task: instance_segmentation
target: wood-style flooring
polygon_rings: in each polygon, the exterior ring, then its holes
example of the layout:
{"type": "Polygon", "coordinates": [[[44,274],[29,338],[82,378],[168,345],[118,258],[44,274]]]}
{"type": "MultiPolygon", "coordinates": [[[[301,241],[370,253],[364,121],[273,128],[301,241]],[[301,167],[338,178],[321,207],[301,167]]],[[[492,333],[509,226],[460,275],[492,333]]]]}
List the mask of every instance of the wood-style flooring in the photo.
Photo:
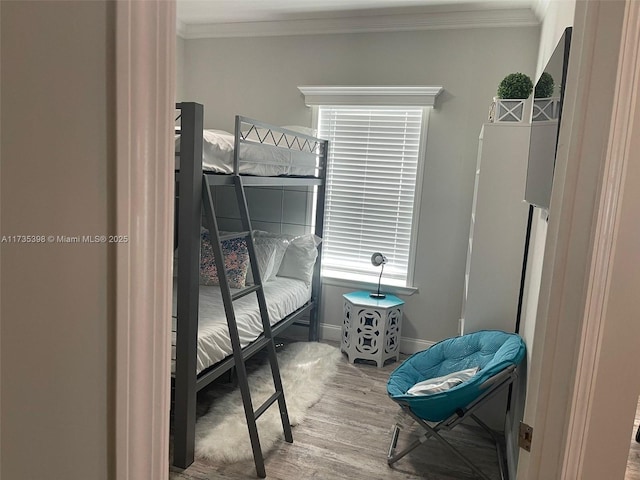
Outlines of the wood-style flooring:
{"type": "Polygon", "coordinates": [[[631,444],[626,469],[625,480],[640,480],[640,443],[636,442],[635,438],[639,427],[640,427],[640,400],[639,400],[632,432],[631,444]]]}
{"type": "MultiPolygon", "coordinates": [[[[432,439],[397,462],[392,469],[386,462],[392,427],[400,408],[386,395],[386,383],[390,373],[399,363],[391,363],[380,369],[365,363],[349,364],[344,355],[337,374],[328,385],[321,400],[309,410],[306,421],[293,428],[294,444],[288,444],[283,441],[265,455],[267,478],[273,480],[383,480],[406,479],[463,480],[475,478],[467,467],[432,439]]],[[[442,435],[467,454],[472,461],[493,478],[500,479],[495,448],[484,432],[477,427],[462,425],[442,435]]],[[[213,464],[203,460],[198,460],[187,469],[182,470],[171,467],[170,480],[252,479],[256,477],[253,460],[229,464],[213,464]]],[[[402,430],[398,446],[399,450],[412,439],[412,428],[402,430]]]]}

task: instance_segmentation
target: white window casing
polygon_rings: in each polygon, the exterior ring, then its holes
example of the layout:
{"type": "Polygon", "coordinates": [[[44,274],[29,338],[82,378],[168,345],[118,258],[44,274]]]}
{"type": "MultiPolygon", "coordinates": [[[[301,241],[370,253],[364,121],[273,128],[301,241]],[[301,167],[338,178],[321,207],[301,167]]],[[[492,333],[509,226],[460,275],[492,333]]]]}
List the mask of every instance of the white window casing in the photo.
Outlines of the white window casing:
{"type": "Polygon", "coordinates": [[[298,88],[305,98],[306,106],[327,105],[347,105],[352,106],[356,105],[377,106],[385,105],[390,106],[415,106],[434,107],[437,97],[443,90],[443,86],[299,86],[298,88]]]}
{"type": "Polygon", "coordinates": [[[329,140],[323,256],[323,278],[330,281],[362,283],[377,283],[380,269],[371,265],[370,258],[373,252],[380,251],[390,259],[384,269],[382,284],[397,287],[413,287],[413,277],[428,116],[442,87],[415,87],[299,87],[309,105],[314,106],[314,124],[320,136],[329,140]]]}

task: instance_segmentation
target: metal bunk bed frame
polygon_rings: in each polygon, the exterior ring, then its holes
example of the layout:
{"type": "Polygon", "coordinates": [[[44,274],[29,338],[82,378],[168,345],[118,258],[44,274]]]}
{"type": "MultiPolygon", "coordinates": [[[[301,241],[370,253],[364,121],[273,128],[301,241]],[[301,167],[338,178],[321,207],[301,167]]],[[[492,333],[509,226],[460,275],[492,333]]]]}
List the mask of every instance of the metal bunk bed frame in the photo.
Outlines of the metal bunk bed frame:
{"type": "Polygon", "coordinates": [[[176,176],[176,240],[178,247],[177,310],[176,335],[176,360],[174,386],[174,444],[173,465],[186,469],[194,460],[196,411],[197,392],[234,367],[238,373],[258,477],[266,476],[255,421],[273,402],[278,401],[286,441],[293,442],[280,380],[273,337],[293,323],[300,324],[301,317],[308,315],[309,341],[318,341],[318,312],[320,293],[320,267],[321,249],[314,269],[311,300],[306,304],[274,325],[270,326],[251,236],[251,226],[244,191],[244,186],[317,186],[317,205],[315,217],[315,234],[321,237],[323,227],[326,165],[328,142],[243,117],[236,116],[234,171],[232,175],[211,174],[203,171],[202,164],[203,138],[203,105],[192,102],[183,102],[176,105],[181,114],[180,169],[176,176]],[[231,295],[225,275],[220,276],[221,289],[232,340],[233,354],[197,375],[197,344],[199,289],[200,228],[202,220],[203,206],[211,232],[218,271],[224,271],[222,253],[210,186],[235,184],[248,249],[256,286],[247,288],[242,295],[256,292],[263,320],[264,331],[256,340],[244,348],[240,348],[232,303],[239,294],[231,295]],[[283,148],[315,154],[318,159],[318,175],[314,177],[274,177],[240,176],[240,162],[239,155],[241,143],[264,144],[268,148],[283,148]],[[276,391],[271,398],[255,411],[252,407],[246,376],[244,362],[264,347],[268,347],[276,391]],[[257,136],[258,141],[249,139],[249,132],[259,128],[267,132],[257,136]]]}

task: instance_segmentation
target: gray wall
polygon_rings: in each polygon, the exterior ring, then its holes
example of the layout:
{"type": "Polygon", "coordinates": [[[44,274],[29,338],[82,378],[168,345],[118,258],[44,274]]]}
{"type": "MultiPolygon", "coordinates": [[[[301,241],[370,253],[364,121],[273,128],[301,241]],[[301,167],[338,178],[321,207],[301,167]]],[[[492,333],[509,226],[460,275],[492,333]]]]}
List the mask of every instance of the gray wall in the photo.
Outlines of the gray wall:
{"type": "Polygon", "coordinates": [[[184,67],[185,49],[185,41],[182,37],[177,37],[176,50],[176,101],[179,102],[185,100],[184,95],[184,81],[185,71],[184,67]]]}
{"type": "MultiPolygon", "coordinates": [[[[522,28],[462,29],[407,32],[279,37],[187,40],[184,51],[184,98],[205,104],[205,127],[233,130],[233,115],[240,114],[283,125],[311,125],[311,109],[306,107],[297,85],[443,85],[446,91],[441,95],[437,109],[431,112],[420,216],[415,282],[420,292],[406,298],[405,320],[402,337],[433,341],[456,334],[460,313],[473,185],[479,132],[499,82],[508,73],[520,71],[533,76],[535,72],[539,38],[539,27],[522,28]]],[[[325,284],[321,321],[338,326],[342,323],[342,296],[348,289],[325,284]]]]}

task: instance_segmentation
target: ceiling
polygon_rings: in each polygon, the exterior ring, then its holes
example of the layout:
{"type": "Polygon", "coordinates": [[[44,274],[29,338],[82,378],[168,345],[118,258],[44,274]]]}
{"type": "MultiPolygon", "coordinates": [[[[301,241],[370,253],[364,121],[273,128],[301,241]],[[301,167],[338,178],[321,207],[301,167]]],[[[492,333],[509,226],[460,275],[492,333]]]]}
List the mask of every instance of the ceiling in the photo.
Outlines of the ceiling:
{"type": "Polygon", "coordinates": [[[405,30],[419,28],[436,28],[462,26],[493,26],[533,24],[539,22],[541,6],[550,0],[327,0],[177,0],[178,34],[186,38],[193,38],[217,36],[276,35],[310,33],[333,33],[353,31],[405,30]]]}

